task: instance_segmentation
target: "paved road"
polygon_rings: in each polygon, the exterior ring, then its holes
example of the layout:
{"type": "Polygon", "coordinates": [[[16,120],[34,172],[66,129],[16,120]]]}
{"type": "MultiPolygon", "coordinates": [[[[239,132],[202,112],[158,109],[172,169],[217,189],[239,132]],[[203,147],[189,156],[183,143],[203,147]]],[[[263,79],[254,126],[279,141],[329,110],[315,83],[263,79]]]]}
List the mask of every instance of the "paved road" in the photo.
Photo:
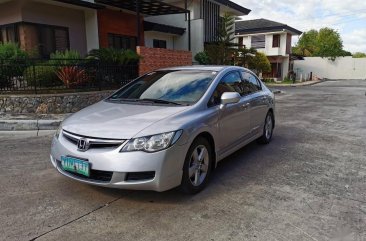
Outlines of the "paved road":
{"type": "Polygon", "coordinates": [[[264,146],[253,143],[220,163],[208,188],[197,196],[186,196],[174,190],[163,193],[104,189],[81,184],[63,177],[56,172],[48,161],[48,154],[51,134],[36,137],[26,134],[0,133],[0,240],[191,240],[331,240],[335,237],[347,236],[345,240],[366,241],[366,81],[338,81],[322,83],[311,87],[281,88],[286,92],[278,96],[277,125],[272,144],[264,146]]]}

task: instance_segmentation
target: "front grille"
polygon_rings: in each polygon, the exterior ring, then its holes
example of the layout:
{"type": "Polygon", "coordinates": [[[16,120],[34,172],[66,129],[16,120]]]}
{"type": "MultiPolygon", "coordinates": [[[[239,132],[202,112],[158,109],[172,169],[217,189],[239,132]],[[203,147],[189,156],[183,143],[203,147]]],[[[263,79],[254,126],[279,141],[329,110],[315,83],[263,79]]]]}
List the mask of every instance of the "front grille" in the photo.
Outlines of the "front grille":
{"type": "Polygon", "coordinates": [[[126,177],[126,181],[138,181],[154,179],[155,175],[155,172],[153,171],[150,171],[146,172],[133,172],[127,173],[126,177]]]}
{"type": "Polygon", "coordinates": [[[90,137],[88,137],[79,135],[63,130],[62,133],[63,137],[71,143],[77,146],[78,142],[80,139],[84,139],[88,141],[88,149],[101,148],[116,148],[122,145],[125,141],[126,140],[98,138],[90,137]]]}
{"type": "Polygon", "coordinates": [[[90,181],[103,182],[109,183],[111,181],[113,174],[113,172],[109,171],[105,171],[90,169],[90,175],[89,177],[76,173],[64,170],[61,165],[61,161],[57,160],[58,164],[58,166],[62,171],[67,173],[72,176],[76,177],[76,178],[90,181]]]}

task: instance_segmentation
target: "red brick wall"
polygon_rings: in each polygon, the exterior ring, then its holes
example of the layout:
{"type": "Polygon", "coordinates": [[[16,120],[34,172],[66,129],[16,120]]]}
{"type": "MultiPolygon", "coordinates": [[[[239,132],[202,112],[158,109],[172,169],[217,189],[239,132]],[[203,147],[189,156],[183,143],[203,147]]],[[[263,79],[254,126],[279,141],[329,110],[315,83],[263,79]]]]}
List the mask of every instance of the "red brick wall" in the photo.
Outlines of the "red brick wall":
{"type": "Polygon", "coordinates": [[[161,68],[179,66],[192,65],[192,53],[189,51],[174,50],[158,48],[151,48],[140,46],[137,47],[137,52],[142,58],[139,64],[139,74],[141,75],[154,70],[161,68]]]}
{"type": "MultiPolygon", "coordinates": [[[[128,36],[133,36],[137,37],[137,26],[136,15],[109,9],[98,10],[98,15],[99,39],[101,48],[108,48],[108,33],[110,33],[128,36]]],[[[143,19],[141,16],[141,35],[140,45],[144,45],[143,19]]]]}

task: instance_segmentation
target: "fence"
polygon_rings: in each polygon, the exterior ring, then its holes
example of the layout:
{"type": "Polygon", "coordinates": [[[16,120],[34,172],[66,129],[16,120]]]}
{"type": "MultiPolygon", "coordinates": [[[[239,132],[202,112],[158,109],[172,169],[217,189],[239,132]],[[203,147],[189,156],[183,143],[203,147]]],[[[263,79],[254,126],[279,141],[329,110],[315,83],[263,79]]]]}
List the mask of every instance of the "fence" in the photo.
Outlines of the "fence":
{"type": "Polygon", "coordinates": [[[32,93],[37,94],[41,93],[72,92],[100,90],[116,89],[126,84],[138,76],[138,64],[121,65],[115,64],[108,64],[98,60],[80,59],[54,59],[50,60],[30,59],[8,59],[6,60],[0,60],[0,94],[25,93],[32,93]]]}

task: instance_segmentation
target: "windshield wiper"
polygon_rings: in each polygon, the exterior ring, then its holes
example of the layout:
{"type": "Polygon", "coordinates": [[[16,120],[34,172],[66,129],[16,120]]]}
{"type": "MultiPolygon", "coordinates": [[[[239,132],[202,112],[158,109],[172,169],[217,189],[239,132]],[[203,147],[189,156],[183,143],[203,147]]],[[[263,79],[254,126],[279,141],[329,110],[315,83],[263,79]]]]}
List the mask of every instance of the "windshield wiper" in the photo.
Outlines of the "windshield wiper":
{"type": "Polygon", "coordinates": [[[183,104],[172,101],[165,100],[161,99],[145,98],[139,100],[144,101],[148,101],[156,103],[165,104],[183,105],[183,104]]]}
{"type": "Polygon", "coordinates": [[[136,102],[140,100],[138,99],[134,99],[120,98],[110,98],[106,100],[109,101],[114,101],[118,102],[116,101],[120,102],[123,101],[132,102],[136,102]]]}

